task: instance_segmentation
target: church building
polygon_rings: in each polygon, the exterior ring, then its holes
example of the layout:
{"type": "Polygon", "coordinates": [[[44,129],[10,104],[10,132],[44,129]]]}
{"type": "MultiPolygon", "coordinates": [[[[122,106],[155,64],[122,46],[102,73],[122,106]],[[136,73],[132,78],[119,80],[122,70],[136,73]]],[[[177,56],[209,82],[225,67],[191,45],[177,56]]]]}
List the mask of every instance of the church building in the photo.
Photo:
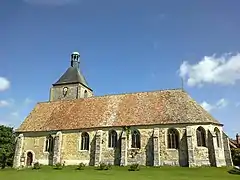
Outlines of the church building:
{"type": "Polygon", "coordinates": [[[79,67],[80,61],[80,54],[74,51],[71,55],[70,66],[57,82],[53,84],[50,90],[50,96],[48,102],[39,102],[16,131],[17,135],[14,162],[14,168],[31,166],[36,162],[45,165],[53,165],[60,163],[67,165],[75,165],[82,163],[92,166],[97,166],[101,163],[123,166],[131,165],[136,163],[147,166],[162,166],[166,165],[191,167],[200,166],[213,166],[217,167],[226,166],[231,166],[232,162],[228,137],[224,136],[223,125],[215,119],[194,100],[190,97],[188,93],[181,89],[174,89],[145,92],[130,93],[100,96],[94,96],[93,91],[88,84],[79,67]]]}

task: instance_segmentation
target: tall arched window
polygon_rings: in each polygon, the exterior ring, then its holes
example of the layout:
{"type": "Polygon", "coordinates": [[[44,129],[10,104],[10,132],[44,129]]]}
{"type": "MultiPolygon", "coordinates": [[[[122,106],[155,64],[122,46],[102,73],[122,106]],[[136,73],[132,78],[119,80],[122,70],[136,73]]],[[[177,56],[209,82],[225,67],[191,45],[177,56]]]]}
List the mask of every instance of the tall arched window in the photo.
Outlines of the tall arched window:
{"type": "Polygon", "coordinates": [[[140,148],[140,132],[138,130],[134,130],[133,132],[132,130],[132,142],[131,147],[134,148],[140,148]]]}
{"type": "Polygon", "coordinates": [[[109,130],[108,143],[108,147],[111,148],[116,148],[117,146],[117,132],[115,130],[111,130],[110,132],[109,130]]]}
{"type": "Polygon", "coordinates": [[[89,150],[89,134],[87,132],[83,132],[81,136],[81,150],[89,150]]]}
{"type": "Polygon", "coordinates": [[[168,140],[168,148],[171,149],[178,149],[179,147],[179,134],[177,130],[175,129],[169,129],[167,134],[168,140]]]}
{"type": "Polygon", "coordinates": [[[54,138],[50,135],[46,137],[45,146],[45,152],[53,153],[51,152],[53,152],[54,142],[54,138]]]}
{"type": "Polygon", "coordinates": [[[219,129],[216,127],[214,130],[216,137],[217,143],[217,147],[219,147],[220,149],[221,145],[221,137],[219,129]]]}
{"type": "Polygon", "coordinates": [[[196,131],[197,139],[197,146],[206,147],[206,133],[204,128],[202,127],[198,127],[196,131]]]}
{"type": "Polygon", "coordinates": [[[87,98],[88,97],[88,93],[86,89],[84,92],[84,98],[87,98]]]}

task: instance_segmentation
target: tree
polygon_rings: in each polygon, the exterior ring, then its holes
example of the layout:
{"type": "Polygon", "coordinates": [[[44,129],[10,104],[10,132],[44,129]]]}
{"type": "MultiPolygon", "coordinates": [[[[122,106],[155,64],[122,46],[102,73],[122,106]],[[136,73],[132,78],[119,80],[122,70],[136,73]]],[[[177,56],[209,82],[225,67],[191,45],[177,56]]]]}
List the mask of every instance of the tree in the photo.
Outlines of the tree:
{"type": "Polygon", "coordinates": [[[0,164],[2,168],[5,168],[7,164],[7,166],[12,166],[13,162],[14,152],[15,139],[15,135],[12,127],[4,126],[5,125],[0,125],[0,164]]]}
{"type": "Polygon", "coordinates": [[[231,152],[232,156],[233,164],[237,166],[240,166],[240,148],[235,148],[237,149],[232,149],[231,152]]]}

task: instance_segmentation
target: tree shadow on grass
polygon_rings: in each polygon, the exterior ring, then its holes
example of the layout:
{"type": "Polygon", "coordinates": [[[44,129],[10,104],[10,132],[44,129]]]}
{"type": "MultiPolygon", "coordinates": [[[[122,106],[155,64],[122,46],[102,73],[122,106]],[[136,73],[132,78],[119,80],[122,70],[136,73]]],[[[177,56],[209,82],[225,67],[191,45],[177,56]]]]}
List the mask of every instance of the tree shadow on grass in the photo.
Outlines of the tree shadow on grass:
{"type": "Polygon", "coordinates": [[[228,171],[229,174],[240,175],[240,169],[234,168],[228,171]]]}

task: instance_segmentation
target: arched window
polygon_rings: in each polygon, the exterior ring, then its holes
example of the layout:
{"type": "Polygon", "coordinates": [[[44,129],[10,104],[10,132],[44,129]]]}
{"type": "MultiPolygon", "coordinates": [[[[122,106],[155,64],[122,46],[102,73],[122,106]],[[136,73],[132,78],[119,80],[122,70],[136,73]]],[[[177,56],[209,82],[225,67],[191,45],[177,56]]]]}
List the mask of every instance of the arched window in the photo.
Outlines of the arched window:
{"type": "Polygon", "coordinates": [[[134,148],[140,148],[140,132],[138,130],[134,130],[133,132],[132,130],[132,142],[131,147],[134,148]]]}
{"type": "Polygon", "coordinates": [[[108,143],[108,147],[111,148],[116,148],[117,146],[117,132],[115,130],[111,130],[110,132],[109,130],[108,143]]]}
{"type": "Polygon", "coordinates": [[[83,132],[81,136],[81,150],[89,150],[89,134],[87,132],[83,132]]]}
{"type": "Polygon", "coordinates": [[[54,138],[50,135],[48,136],[47,137],[45,143],[45,152],[53,153],[51,152],[53,152],[54,142],[54,138]]]}
{"type": "Polygon", "coordinates": [[[198,127],[196,131],[197,139],[197,146],[206,147],[206,133],[204,128],[202,127],[198,127]]]}
{"type": "Polygon", "coordinates": [[[218,128],[215,128],[214,130],[216,137],[217,143],[217,147],[219,147],[220,149],[221,145],[221,137],[220,132],[218,128]]]}
{"type": "Polygon", "coordinates": [[[88,97],[88,93],[86,89],[84,92],[84,98],[87,98],[88,97]]]}
{"type": "Polygon", "coordinates": [[[178,149],[179,147],[179,134],[177,130],[175,129],[169,129],[167,134],[168,142],[168,148],[171,149],[178,149]]]}

